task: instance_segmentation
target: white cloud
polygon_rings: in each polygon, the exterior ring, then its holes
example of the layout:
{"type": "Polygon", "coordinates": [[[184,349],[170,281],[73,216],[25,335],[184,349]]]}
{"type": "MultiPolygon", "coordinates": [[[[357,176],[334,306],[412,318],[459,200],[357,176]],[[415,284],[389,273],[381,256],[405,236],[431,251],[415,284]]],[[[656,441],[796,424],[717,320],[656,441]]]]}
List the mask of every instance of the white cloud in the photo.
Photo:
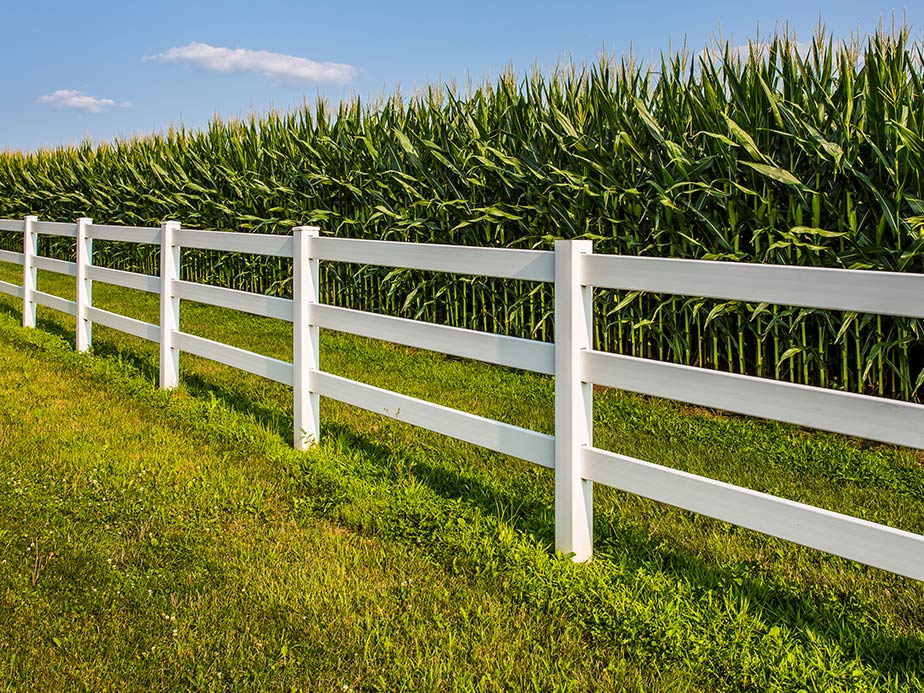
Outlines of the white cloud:
{"type": "Polygon", "coordinates": [[[356,70],[352,65],[329,62],[319,62],[300,57],[265,51],[219,47],[197,42],[193,42],[185,46],[171,48],[157,55],[146,57],[145,60],[150,61],[183,63],[209,71],[226,73],[237,72],[249,72],[261,74],[281,82],[289,82],[319,84],[341,84],[349,82],[355,77],[356,70]]]}
{"type": "Polygon", "coordinates": [[[106,98],[98,98],[77,90],[62,89],[39,97],[35,102],[61,108],[69,108],[83,110],[92,113],[100,113],[109,108],[118,107],[131,107],[131,102],[119,102],[106,98]]]}

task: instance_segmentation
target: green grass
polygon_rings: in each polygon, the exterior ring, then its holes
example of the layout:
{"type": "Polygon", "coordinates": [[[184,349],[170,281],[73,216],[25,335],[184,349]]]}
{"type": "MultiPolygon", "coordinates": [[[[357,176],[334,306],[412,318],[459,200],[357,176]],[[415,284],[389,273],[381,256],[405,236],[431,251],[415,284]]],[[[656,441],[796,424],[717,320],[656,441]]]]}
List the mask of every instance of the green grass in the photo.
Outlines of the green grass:
{"type": "Polygon", "coordinates": [[[166,398],[117,365],[71,356],[57,338],[19,330],[7,315],[0,316],[0,527],[0,690],[422,690],[530,688],[585,689],[598,682],[635,688],[650,680],[598,647],[587,649],[581,625],[516,602],[491,582],[456,576],[418,547],[386,538],[370,537],[305,512],[291,467],[294,456],[256,426],[186,394],[166,398]],[[186,419],[213,416],[212,427],[226,429],[210,437],[186,419]]]}
{"type": "MultiPolygon", "coordinates": [[[[552,477],[548,471],[342,405],[322,401],[322,446],[304,456],[291,450],[291,390],[184,354],[181,387],[171,396],[155,391],[156,352],[153,346],[97,326],[94,358],[71,353],[73,319],[40,309],[40,331],[19,330],[19,302],[2,299],[0,317],[4,479],[0,500],[9,563],[0,564],[3,588],[2,651],[12,674],[93,687],[125,685],[203,688],[211,686],[329,688],[354,683],[359,688],[590,688],[741,690],[912,690],[924,686],[924,584],[604,488],[595,490],[596,555],[592,564],[574,565],[553,554],[552,477]],[[54,556],[34,587],[29,545],[34,537],[54,556]],[[37,439],[16,426],[21,415],[41,423],[37,439]],[[163,613],[183,621],[178,648],[163,613]],[[25,372],[39,382],[27,388],[25,372]]],[[[595,395],[595,442],[599,446],[918,532],[924,531],[922,457],[909,451],[607,391],[595,395]]],[[[549,379],[326,332],[322,337],[323,369],[505,421],[550,432],[553,395],[549,379]]],[[[291,328],[283,324],[184,302],[183,329],[282,358],[290,357],[291,328]]],[[[95,304],[154,321],[156,298],[96,285],[95,304]]],[[[40,273],[39,288],[67,295],[73,280],[40,273]]],[[[15,281],[18,269],[0,265],[0,279],[15,281]]]]}

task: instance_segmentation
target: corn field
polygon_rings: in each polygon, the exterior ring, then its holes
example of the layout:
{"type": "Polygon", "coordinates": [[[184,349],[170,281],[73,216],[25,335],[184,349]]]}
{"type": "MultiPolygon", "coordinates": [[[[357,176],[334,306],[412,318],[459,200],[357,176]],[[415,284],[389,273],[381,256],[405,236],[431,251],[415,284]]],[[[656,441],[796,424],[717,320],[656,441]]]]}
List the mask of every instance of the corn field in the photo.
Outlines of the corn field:
{"type": "MultiPolygon", "coordinates": [[[[326,233],[349,237],[545,249],[557,238],[591,238],[595,252],[924,272],[924,61],[921,45],[904,28],[848,44],[817,35],[807,53],[783,33],[744,52],[733,49],[663,55],[657,65],[642,65],[627,57],[518,77],[510,72],[477,88],[434,87],[416,96],[309,106],[240,121],[214,121],[203,131],[174,130],[156,136],[36,152],[0,154],[0,216],[69,221],[86,215],[107,223],[150,226],[174,218],[187,227],[285,234],[294,225],[316,224],[326,233]]],[[[691,365],[920,401],[924,379],[924,326],[921,321],[637,293],[600,291],[595,297],[597,348],[691,365]]],[[[539,339],[551,338],[551,288],[524,283],[334,264],[323,269],[324,300],[338,305],[539,339]]],[[[253,291],[287,295],[291,267],[278,260],[184,250],[186,278],[253,291]]],[[[158,259],[149,248],[97,243],[97,263],[154,274],[158,259]]],[[[48,239],[44,253],[67,253],[48,239]]]]}

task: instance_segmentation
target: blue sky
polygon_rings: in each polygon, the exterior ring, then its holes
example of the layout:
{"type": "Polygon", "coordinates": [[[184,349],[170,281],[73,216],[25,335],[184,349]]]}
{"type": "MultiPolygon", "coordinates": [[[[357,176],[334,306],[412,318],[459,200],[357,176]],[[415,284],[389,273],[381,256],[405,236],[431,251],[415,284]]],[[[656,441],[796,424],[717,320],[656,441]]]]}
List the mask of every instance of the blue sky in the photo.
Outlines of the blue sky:
{"type": "Polygon", "coordinates": [[[3,44],[0,89],[6,103],[0,110],[0,149],[24,150],[161,131],[173,124],[202,127],[213,114],[234,117],[271,108],[288,109],[322,94],[334,101],[351,94],[367,97],[392,93],[399,87],[405,95],[430,82],[463,81],[470,75],[476,82],[511,65],[522,71],[535,64],[547,69],[564,55],[579,61],[593,60],[602,50],[619,55],[631,49],[643,59],[684,41],[697,53],[720,32],[740,45],[784,22],[803,40],[810,38],[821,16],[832,35],[842,38],[874,30],[881,20],[891,25],[893,14],[907,18],[918,40],[924,28],[924,0],[757,1],[753,0],[558,1],[373,2],[362,0],[332,2],[238,1],[208,2],[163,0],[144,3],[105,0],[60,2],[4,0],[0,9],[3,44]]]}

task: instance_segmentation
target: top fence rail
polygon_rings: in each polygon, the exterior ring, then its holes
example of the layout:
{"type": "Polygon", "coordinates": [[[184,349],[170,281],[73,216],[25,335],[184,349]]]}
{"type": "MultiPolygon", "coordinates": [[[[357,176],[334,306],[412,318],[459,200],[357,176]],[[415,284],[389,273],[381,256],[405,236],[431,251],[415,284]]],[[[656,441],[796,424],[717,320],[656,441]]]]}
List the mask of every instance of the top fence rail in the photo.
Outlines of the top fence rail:
{"type": "Polygon", "coordinates": [[[110,225],[89,224],[87,228],[87,235],[88,239],[159,245],[161,241],[161,228],[133,227],[110,225]]]}
{"type": "Polygon", "coordinates": [[[461,274],[465,274],[543,282],[554,282],[554,257],[551,251],[538,251],[385,241],[377,241],[327,237],[312,238],[311,250],[312,257],[322,260],[461,274]]]}
{"type": "Polygon", "coordinates": [[[176,245],[188,248],[192,248],[265,255],[289,258],[293,257],[293,242],[291,236],[285,235],[252,234],[248,233],[209,231],[185,229],[177,229],[174,238],[176,245]]]}
{"type": "Polygon", "coordinates": [[[33,224],[33,231],[38,234],[51,235],[65,237],[76,238],[77,232],[77,228],[75,224],[71,223],[51,222],[43,221],[35,221],[33,224]]]}

